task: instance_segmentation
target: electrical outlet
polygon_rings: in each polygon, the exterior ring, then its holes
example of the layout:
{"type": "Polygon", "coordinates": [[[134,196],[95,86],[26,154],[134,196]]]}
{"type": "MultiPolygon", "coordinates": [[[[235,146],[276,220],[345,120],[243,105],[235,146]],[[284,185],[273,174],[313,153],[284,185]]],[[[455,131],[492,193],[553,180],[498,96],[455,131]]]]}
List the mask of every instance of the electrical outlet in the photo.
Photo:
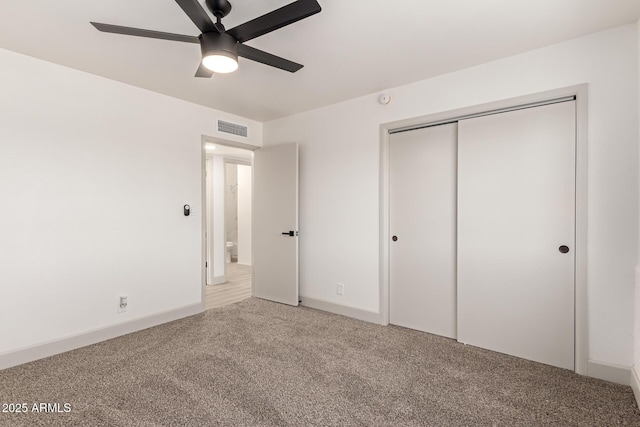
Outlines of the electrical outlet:
{"type": "Polygon", "coordinates": [[[341,296],[344,295],[344,284],[342,283],[337,283],[336,293],[341,296]]]}
{"type": "Polygon", "coordinates": [[[120,296],[119,298],[118,309],[118,313],[122,313],[127,311],[128,301],[128,297],[126,296],[120,296]]]}

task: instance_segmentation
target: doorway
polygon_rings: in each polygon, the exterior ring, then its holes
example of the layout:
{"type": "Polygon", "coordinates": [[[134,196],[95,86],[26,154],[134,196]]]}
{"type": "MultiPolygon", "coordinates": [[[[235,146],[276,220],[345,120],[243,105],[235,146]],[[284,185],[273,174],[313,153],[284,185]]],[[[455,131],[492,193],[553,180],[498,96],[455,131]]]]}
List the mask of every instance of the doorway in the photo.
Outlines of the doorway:
{"type": "Polygon", "coordinates": [[[203,299],[206,309],[214,308],[241,301],[252,296],[252,251],[251,247],[252,221],[252,187],[253,149],[240,144],[207,137],[203,137],[203,144],[205,164],[204,184],[205,212],[204,218],[205,240],[205,282],[203,299]]]}
{"type": "MultiPolygon", "coordinates": [[[[202,135],[202,207],[203,226],[202,243],[202,270],[203,276],[202,299],[205,309],[242,300],[251,296],[296,306],[298,305],[298,146],[295,142],[263,147],[223,140],[202,135]],[[246,201],[251,200],[251,237],[247,239],[250,243],[250,278],[246,263],[239,268],[244,277],[238,280],[230,280],[228,267],[235,255],[232,251],[227,258],[227,232],[225,222],[225,162],[251,166],[251,196],[237,199],[246,201]],[[215,294],[229,290],[238,291],[237,281],[245,283],[244,293],[232,295],[227,299],[215,294]]],[[[242,255],[238,252],[237,258],[242,264],[242,255]]],[[[247,242],[238,246],[247,249],[247,242]]],[[[239,232],[242,226],[238,221],[239,232]]]]}

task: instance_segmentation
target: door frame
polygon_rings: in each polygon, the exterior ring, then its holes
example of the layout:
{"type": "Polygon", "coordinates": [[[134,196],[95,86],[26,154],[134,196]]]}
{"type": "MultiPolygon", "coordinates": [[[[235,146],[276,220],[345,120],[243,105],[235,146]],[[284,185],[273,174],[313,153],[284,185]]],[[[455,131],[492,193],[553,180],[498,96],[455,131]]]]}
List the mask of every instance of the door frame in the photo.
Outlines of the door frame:
{"type": "Polygon", "coordinates": [[[511,109],[529,107],[538,104],[542,105],[556,99],[574,96],[576,104],[576,179],[575,246],[575,285],[574,302],[575,306],[574,329],[574,350],[575,372],[582,375],[588,375],[588,351],[587,258],[587,162],[588,158],[587,147],[588,125],[587,119],[588,97],[588,83],[577,85],[448,111],[397,121],[380,124],[380,226],[379,230],[380,244],[380,260],[379,311],[382,325],[389,325],[389,257],[390,253],[389,182],[390,177],[389,154],[390,132],[400,130],[430,126],[456,121],[469,116],[500,112],[511,109]]]}
{"type": "MultiPolygon", "coordinates": [[[[206,181],[206,163],[207,157],[206,144],[208,143],[247,150],[253,152],[261,147],[255,145],[239,142],[218,138],[203,134],[201,137],[201,213],[202,221],[201,225],[202,229],[201,236],[202,240],[201,249],[201,302],[204,309],[206,298],[207,274],[207,238],[206,234],[208,229],[207,218],[206,181]]],[[[253,273],[251,279],[253,290],[253,273]]],[[[252,204],[252,217],[253,215],[253,202],[252,204]]],[[[225,263],[225,275],[227,267],[225,263]]],[[[252,160],[249,164],[253,166],[252,160]]],[[[253,186],[253,179],[251,185],[253,186]]]]}

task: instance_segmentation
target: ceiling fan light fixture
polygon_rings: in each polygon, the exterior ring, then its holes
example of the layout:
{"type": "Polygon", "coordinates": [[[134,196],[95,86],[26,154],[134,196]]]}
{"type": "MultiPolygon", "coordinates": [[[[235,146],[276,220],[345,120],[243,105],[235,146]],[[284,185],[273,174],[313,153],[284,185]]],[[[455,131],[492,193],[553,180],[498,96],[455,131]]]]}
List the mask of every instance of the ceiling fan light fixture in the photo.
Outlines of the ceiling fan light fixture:
{"type": "Polygon", "coordinates": [[[230,73],[237,70],[238,66],[237,60],[229,55],[224,55],[226,54],[221,52],[219,53],[210,53],[208,56],[204,57],[202,62],[205,67],[212,71],[216,73],[230,73]]]}
{"type": "Polygon", "coordinates": [[[237,41],[232,37],[226,34],[211,33],[201,34],[200,38],[202,53],[202,65],[215,73],[230,73],[238,69],[238,54],[237,41]]]}

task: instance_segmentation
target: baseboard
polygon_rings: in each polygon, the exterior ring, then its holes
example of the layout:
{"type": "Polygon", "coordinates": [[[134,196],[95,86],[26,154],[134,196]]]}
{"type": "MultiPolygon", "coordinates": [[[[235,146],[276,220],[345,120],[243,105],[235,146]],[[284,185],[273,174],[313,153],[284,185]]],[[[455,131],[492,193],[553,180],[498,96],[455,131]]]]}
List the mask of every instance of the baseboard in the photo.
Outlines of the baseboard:
{"type": "Polygon", "coordinates": [[[589,360],[588,365],[588,376],[628,386],[630,385],[632,370],[630,367],[611,364],[608,363],[589,360]]]}
{"type": "Polygon", "coordinates": [[[382,317],[380,313],[360,309],[352,306],[342,305],[324,300],[305,297],[300,297],[301,301],[301,305],[308,307],[325,311],[377,324],[382,324],[382,317]]]}
{"type": "Polygon", "coordinates": [[[238,263],[237,266],[240,269],[247,271],[251,271],[252,267],[250,264],[242,264],[238,263]]]}
{"type": "Polygon", "coordinates": [[[632,388],[636,401],[637,404],[640,408],[640,378],[638,374],[638,372],[635,366],[631,368],[630,379],[630,384],[632,388]]]}
{"type": "Polygon", "coordinates": [[[209,285],[218,285],[226,283],[228,280],[225,274],[222,276],[215,277],[212,279],[212,283],[209,285]]]}
{"type": "MultiPolygon", "coordinates": [[[[635,280],[634,291],[635,289],[634,302],[635,315],[634,322],[634,334],[636,341],[640,338],[640,265],[637,265],[635,269],[635,280]]],[[[637,405],[640,407],[640,375],[635,364],[631,369],[630,380],[630,384],[633,390],[637,405]]],[[[638,354],[634,354],[634,362],[637,363],[639,355],[638,354]]],[[[636,353],[638,352],[638,345],[636,342],[636,353]]]]}
{"type": "Polygon", "coordinates": [[[175,309],[102,328],[92,330],[39,344],[0,354],[0,370],[58,354],[93,344],[169,322],[201,313],[206,309],[203,302],[175,309]]]}

